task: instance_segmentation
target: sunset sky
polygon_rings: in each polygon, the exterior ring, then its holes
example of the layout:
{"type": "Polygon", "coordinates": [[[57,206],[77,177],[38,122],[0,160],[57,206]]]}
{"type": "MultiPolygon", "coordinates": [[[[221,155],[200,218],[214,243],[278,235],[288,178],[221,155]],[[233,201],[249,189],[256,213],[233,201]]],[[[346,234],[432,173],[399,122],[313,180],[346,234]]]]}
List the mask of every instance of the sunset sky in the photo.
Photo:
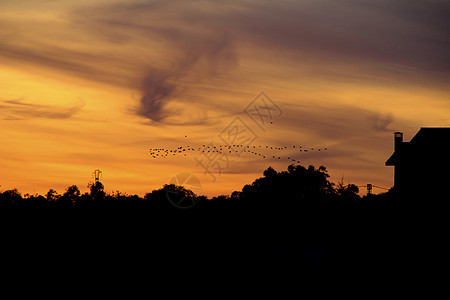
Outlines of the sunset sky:
{"type": "Polygon", "coordinates": [[[61,193],[70,185],[75,184],[84,192],[94,170],[101,169],[106,192],[119,191],[140,195],[160,187],[181,172],[194,173],[201,181],[203,193],[209,196],[228,194],[259,177],[271,165],[278,171],[285,170],[290,162],[285,159],[262,159],[250,155],[232,156],[230,166],[214,179],[195,161],[203,156],[197,151],[164,159],[150,157],[149,148],[201,147],[211,142],[224,144],[220,136],[238,116],[257,137],[251,145],[280,147],[298,145],[323,151],[299,152],[291,148],[289,155],[304,165],[326,166],[333,181],[363,185],[368,183],[389,188],[393,183],[393,168],[383,165],[393,150],[393,131],[403,131],[407,141],[423,126],[450,126],[450,2],[434,0],[348,0],[270,1],[104,0],[76,1],[0,0],[0,191],[17,187],[21,193],[46,193],[51,187],[61,193]],[[260,128],[244,111],[262,91],[280,110],[260,128]]]}

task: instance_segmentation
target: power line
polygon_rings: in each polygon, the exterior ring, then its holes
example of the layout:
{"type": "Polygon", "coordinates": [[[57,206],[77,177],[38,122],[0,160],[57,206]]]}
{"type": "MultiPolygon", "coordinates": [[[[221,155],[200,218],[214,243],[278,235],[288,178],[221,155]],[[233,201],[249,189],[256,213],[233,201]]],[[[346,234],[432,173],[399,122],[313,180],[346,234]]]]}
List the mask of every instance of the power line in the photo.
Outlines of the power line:
{"type": "Polygon", "coordinates": [[[379,186],[373,185],[373,187],[374,187],[385,190],[391,190],[388,188],[381,187],[379,186]]]}
{"type": "Polygon", "coordinates": [[[372,189],[375,188],[386,190],[390,190],[390,189],[382,187],[375,185],[368,183],[370,184],[362,185],[357,186],[360,187],[365,187],[367,190],[367,195],[372,194],[372,189]]]}

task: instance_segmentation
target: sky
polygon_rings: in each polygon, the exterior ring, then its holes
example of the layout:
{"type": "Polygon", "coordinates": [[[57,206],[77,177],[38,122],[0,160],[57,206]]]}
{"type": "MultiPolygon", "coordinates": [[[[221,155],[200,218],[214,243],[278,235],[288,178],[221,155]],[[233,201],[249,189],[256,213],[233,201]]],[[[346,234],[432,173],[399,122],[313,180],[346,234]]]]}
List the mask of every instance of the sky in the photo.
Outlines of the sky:
{"type": "Polygon", "coordinates": [[[95,168],[102,171],[102,181],[107,192],[118,191],[141,195],[163,186],[183,172],[199,177],[203,194],[210,196],[228,194],[255,180],[270,165],[280,172],[288,167],[290,160],[266,158],[248,153],[223,155],[220,164],[197,149],[205,145],[231,145],[232,138],[239,138],[244,147],[287,147],[282,154],[293,158],[301,164],[327,167],[332,181],[364,185],[368,183],[387,188],[393,186],[393,168],[383,165],[393,150],[393,131],[402,131],[407,142],[423,126],[450,126],[450,2],[434,0],[391,0],[237,1],[63,0],[0,0],[0,191],[17,187],[21,193],[46,193],[51,187],[61,193],[70,185],[75,184],[84,192],[95,168]],[[150,149],[175,149],[188,146],[198,150],[165,158],[153,158],[150,149]],[[299,152],[299,146],[314,150],[299,152]]]}

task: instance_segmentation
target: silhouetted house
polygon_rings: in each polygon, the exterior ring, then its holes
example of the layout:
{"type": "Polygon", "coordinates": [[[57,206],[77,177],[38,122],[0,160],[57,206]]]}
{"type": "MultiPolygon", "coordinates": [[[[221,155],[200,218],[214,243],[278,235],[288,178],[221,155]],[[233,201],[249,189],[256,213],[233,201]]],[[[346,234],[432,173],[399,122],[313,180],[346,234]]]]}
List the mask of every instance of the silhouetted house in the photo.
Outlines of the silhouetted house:
{"type": "Polygon", "coordinates": [[[408,142],[403,142],[403,133],[399,132],[394,132],[394,152],[386,162],[386,166],[394,166],[394,198],[405,200],[426,200],[449,199],[448,187],[450,182],[450,153],[449,149],[450,141],[450,128],[434,128],[422,127],[412,139],[408,142]]]}

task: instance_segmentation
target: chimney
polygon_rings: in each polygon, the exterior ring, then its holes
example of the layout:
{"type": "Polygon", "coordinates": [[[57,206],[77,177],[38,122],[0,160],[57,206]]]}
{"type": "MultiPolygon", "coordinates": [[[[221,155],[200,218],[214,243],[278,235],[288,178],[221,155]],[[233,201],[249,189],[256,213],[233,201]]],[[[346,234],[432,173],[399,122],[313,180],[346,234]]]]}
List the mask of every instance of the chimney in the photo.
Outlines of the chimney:
{"type": "Polygon", "coordinates": [[[394,135],[394,150],[396,153],[399,149],[401,144],[402,144],[403,140],[403,133],[401,132],[395,132],[394,135]]]}

